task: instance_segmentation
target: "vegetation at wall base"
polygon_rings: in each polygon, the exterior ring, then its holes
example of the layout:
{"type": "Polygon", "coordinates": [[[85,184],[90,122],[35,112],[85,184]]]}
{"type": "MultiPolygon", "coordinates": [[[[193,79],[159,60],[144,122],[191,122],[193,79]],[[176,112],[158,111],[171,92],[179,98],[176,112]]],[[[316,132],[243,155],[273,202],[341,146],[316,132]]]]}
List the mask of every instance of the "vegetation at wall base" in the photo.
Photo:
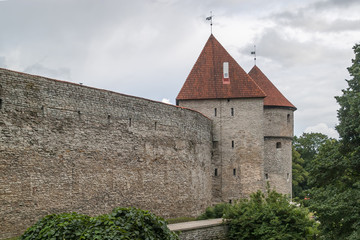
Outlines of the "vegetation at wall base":
{"type": "Polygon", "coordinates": [[[206,211],[197,218],[197,220],[204,220],[209,219],[222,218],[230,205],[229,203],[220,203],[213,206],[206,208],[206,211]]]}
{"type": "Polygon", "coordinates": [[[169,230],[165,220],[147,211],[134,208],[123,208],[119,207],[114,209],[111,213],[92,217],[75,213],[70,213],[54,214],[44,217],[26,231],[20,238],[22,240],[43,240],[41,239],[62,240],[64,239],[69,240],[93,240],[97,239],[106,240],[128,240],[141,239],[156,240],[160,239],[169,240],[177,240],[178,236],[169,230]]]}
{"type": "Polygon", "coordinates": [[[271,192],[268,187],[267,197],[263,192],[259,191],[251,195],[249,199],[243,199],[229,206],[224,217],[229,227],[228,239],[233,240],[252,239],[263,240],[281,240],[312,239],[317,233],[317,223],[308,217],[309,213],[307,209],[290,204],[288,197],[273,190],[271,192]]]}

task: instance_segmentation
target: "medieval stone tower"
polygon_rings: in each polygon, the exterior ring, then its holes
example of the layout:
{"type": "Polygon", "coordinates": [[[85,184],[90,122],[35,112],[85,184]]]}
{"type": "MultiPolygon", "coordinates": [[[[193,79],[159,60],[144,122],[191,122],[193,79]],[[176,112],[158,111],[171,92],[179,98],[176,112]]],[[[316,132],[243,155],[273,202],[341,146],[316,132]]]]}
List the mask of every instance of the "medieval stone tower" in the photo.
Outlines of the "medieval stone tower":
{"type": "Polygon", "coordinates": [[[256,65],[249,74],[244,71],[217,40],[213,35],[211,35],[192,69],[176,99],[177,105],[199,111],[211,119],[213,123],[212,138],[212,202],[231,202],[236,199],[247,196],[258,189],[263,189],[266,181],[270,181],[270,185],[282,193],[291,194],[291,144],[293,133],[293,111],[297,109],[283,96],[256,65]]]}
{"type": "Polygon", "coordinates": [[[265,187],[267,181],[281,193],[291,194],[291,143],[293,135],[293,113],[296,109],[276,88],[256,65],[248,75],[211,34],[177,97],[177,106],[81,85],[13,71],[0,68],[0,239],[17,236],[42,217],[49,214],[75,211],[83,214],[96,215],[110,212],[116,206],[130,206],[146,209],[166,218],[200,215],[210,205],[220,202],[232,202],[265,187]]]}

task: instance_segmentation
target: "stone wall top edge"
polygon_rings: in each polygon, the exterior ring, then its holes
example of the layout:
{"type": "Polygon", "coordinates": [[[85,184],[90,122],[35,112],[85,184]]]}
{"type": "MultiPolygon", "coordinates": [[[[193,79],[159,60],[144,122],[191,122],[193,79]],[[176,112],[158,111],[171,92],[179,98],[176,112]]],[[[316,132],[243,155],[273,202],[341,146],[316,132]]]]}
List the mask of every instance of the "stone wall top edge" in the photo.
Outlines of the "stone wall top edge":
{"type": "Polygon", "coordinates": [[[21,72],[3,68],[0,68],[0,72],[9,73],[14,73],[19,74],[25,77],[27,76],[48,81],[50,81],[58,83],[66,84],[78,87],[91,89],[93,90],[100,91],[106,93],[114,94],[126,97],[131,98],[137,99],[163,105],[166,106],[173,107],[184,110],[194,112],[210,120],[209,118],[200,112],[197,111],[189,108],[179,106],[166,103],[141,97],[125,94],[109,90],[97,88],[80,84],[75,83],[66,81],[64,80],[60,80],[52,78],[21,72]]]}
{"type": "Polygon", "coordinates": [[[187,101],[202,100],[220,100],[235,99],[263,99],[266,97],[239,97],[235,98],[206,98],[190,99],[176,99],[177,103],[179,101],[187,101]]]}

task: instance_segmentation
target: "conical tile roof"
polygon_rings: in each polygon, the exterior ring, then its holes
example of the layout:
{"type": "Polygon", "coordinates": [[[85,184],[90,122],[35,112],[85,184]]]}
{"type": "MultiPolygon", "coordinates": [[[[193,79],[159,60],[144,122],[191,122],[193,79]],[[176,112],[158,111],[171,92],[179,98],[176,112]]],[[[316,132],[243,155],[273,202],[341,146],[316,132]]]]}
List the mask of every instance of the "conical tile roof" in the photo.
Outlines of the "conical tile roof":
{"type": "Polygon", "coordinates": [[[266,96],[264,92],[255,82],[239,65],[216,39],[212,34],[211,34],[201,53],[186,80],[176,99],[177,100],[213,99],[240,98],[262,98],[266,96]],[[229,62],[229,83],[224,85],[223,76],[223,62],[229,62]]]}
{"type": "Polygon", "coordinates": [[[251,70],[249,73],[250,77],[255,81],[266,94],[267,95],[264,100],[264,106],[273,106],[288,107],[296,109],[296,108],[291,102],[286,99],[283,95],[273,84],[259,68],[255,65],[251,70]]]}

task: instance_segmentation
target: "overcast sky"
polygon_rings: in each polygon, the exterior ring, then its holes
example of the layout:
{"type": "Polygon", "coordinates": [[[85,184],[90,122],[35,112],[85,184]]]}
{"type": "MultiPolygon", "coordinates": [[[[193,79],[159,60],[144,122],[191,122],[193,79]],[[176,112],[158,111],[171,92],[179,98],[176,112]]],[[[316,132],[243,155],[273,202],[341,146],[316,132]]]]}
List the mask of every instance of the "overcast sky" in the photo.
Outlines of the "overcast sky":
{"type": "Polygon", "coordinates": [[[341,95],[341,90],[347,86],[345,80],[349,78],[347,70],[354,56],[352,48],[355,43],[360,43],[360,0],[216,0],[209,1],[192,0],[0,0],[0,67],[77,83],[160,101],[169,101],[173,104],[178,93],[210,34],[209,22],[204,19],[213,11],[213,34],[247,73],[255,63],[250,53],[256,43],[257,57],[257,65],[279,89],[298,109],[295,113],[295,134],[300,135],[304,132],[322,132],[332,137],[338,136],[334,129],[337,122],[337,104],[333,96],[341,95]]]}

